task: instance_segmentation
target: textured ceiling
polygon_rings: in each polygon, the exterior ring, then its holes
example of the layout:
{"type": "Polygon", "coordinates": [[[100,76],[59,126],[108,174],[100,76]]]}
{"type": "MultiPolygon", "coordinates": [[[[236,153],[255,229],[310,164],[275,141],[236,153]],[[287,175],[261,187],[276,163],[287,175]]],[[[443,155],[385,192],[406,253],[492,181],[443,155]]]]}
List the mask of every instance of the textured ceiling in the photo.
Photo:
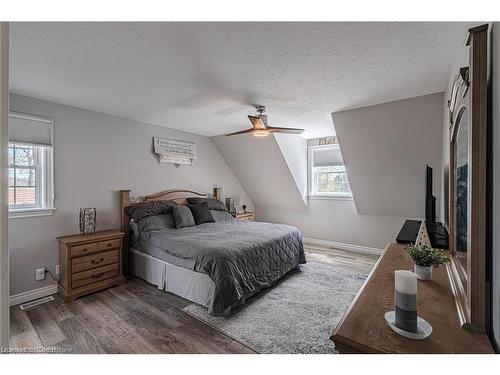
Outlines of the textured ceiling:
{"type": "Polygon", "coordinates": [[[304,127],[306,139],[335,133],[330,113],[351,108],[444,91],[452,58],[463,41],[463,25],[448,23],[11,23],[11,90],[17,93],[209,136],[240,130],[251,126],[245,115],[253,113],[252,102],[268,106],[269,122],[275,126],[304,127]]]}

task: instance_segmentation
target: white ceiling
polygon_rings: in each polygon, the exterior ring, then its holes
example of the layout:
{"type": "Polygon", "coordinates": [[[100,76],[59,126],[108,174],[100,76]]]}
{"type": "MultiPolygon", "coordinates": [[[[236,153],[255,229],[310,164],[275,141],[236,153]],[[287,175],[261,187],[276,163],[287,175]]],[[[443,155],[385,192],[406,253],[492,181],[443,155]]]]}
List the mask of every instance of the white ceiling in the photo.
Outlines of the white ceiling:
{"type": "Polygon", "coordinates": [[[253,113],[252,102],[268,106],[269,122],[275,126],[304,127],[306,139],[334,134],[330,113],[357,107],[443,91],[448,78],[450,63],[463,42],[463,25],[450,23],[12,23],[11,28],[11,91],[17,93],[208,136],[212,136],[251,127],[245,115],[253,113]]]}

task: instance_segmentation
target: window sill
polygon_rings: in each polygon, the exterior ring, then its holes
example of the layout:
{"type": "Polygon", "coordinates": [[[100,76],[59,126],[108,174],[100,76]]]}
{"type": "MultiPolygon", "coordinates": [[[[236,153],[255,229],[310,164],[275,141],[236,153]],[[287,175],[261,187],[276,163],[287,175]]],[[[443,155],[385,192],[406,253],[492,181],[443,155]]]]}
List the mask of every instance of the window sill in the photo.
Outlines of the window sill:
{"type": "Polygon", "coordinates": [[[54,213],[56,209],[54,208],[33,208],[31,209],[24,209],[10,210],[9,213],[9,219],[12,218],[26,218],[31,217],[48,216],[52,216],[54,213]]]}
{"type": "Polygon", "coordinates": [[[336,195],[310,195],[307,197],[311,200],[338,200],[351,201],[353,200],[353,196],[351,195],[343,195],[340,194],[336,195]]]}

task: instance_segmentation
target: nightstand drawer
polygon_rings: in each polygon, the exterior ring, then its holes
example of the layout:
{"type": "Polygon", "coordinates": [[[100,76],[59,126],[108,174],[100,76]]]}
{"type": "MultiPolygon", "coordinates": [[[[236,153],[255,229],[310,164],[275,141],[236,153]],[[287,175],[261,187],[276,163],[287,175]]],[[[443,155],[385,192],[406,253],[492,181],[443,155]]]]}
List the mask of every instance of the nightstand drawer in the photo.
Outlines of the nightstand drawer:
{"type": "Polygon", "coordinates": [[[116,276],[119,274],[119,263],[115,263],[109,265],[97,268],[92,270],[76,273],[72,275],[72,288],[77,288],[81,286],[93,283],[108,278],[116,276]]]}
{"type": "Polygon", "coordinates": [[[72,273],[76,273],[92,269],[114,263],[117,263],[119,259],[119,254],[118,250],[113,250],[105,252],[96,254],[72,259],[72,273]]]}
{"type": "Polygon", "coordinates": [[[114,240],[102,241],[97,243],[97,247],[100,251],[104,250],[108,250],[120,247],[121,243],[121,240],[119,239],[112,239],[114,240]]]}
{"type": "Polygon", "coordinates": [[[90,243],[86,244],[80,245],[70,247],[70,251],[71,257],[73,257],[91,254],[96,252],[101,251],[97,246],[97,243],[90,243]]]}

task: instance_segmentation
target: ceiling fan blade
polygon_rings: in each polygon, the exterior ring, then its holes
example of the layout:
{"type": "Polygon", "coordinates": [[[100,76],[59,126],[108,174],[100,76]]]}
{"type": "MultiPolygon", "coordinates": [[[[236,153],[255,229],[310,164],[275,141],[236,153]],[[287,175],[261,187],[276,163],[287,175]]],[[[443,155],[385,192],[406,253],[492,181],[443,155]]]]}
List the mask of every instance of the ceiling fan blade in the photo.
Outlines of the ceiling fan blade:
{"type": "Polygon", "coordinates": [[[249,129],[248,129],[232,133],[228,134],[227,134],[224,136],[229,136],[241,134],[251,133],[255,131],[255,129],[253,128],[249,129]]]}
{"type": "Polygon", "coordinates": [[[264,123],[260,117],[248,115],[248,117],[255,129],[263,130],[268,128],[267,127],[264,123]]]}
{"type": "Polygon", "coordinates": [[[278,133],[295,134],[301,134],[304,130],[305,129],[292,128],[276,127],[272,127],[268,126],[267,129],[270,132],[278,133]]]}

